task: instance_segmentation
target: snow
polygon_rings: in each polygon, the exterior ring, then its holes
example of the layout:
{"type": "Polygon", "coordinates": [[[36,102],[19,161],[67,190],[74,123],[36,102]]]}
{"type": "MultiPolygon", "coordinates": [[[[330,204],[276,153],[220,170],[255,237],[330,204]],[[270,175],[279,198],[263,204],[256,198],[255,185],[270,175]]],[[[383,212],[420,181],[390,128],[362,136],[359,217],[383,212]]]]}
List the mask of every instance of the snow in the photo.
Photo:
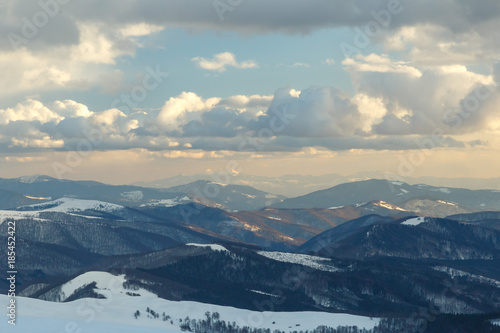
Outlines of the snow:
{"type": "Polygon", "coordinates": [[[451,277],[455,280],[455,277],[465,277],[470,281],[474,281],[476,282],[488,284],[493,286],[497,288],[500,288],[500,281],[480,275],[474,274],[460,270],[449,267],[443,266],[434,266],[433,269],[439,271],[447,273],[451,277]]]}
{"type": "Polygon", "coordinates": [[[282,218],[280,217],[268,216],[269,219],[278,220],[282,220],[282,218]]]}
{"type": "Polygon", "coordinates": [[[202,247],[209,247],[214,251],[220,251],[229,252],[226,248],[220,245],[216,244],[202,244],[192,243],[188,243],[187,246],[202,247]]]}
{"type": "Polygon", "coordinates": [[[146,204],[142,204],[141,207],[152,206],[157,206],[172,207],[183,203],[190,202],[191,202],[191,200],[188,196],[184,196],[182,197],[177,197],[172,199],[152,200],[146,204]]]}
{"type": "MultiPolygon", "coordinates": [[[[282,330],[288,332],[295,330],[311,330],[322,324],[333,327],[355,325],[361,328],[371,329],[378,324],[379,320],[361,316],[346,314],[307,311],[301,312],[273,312],[269,311],[259,312],[196,302],[184,301],[179,302],[162,299],[153,294],[142,289],[129,291],[141,296],[131,296],[126,294],[127,290],[123,288],[124,275],[116,276],[103,272],[89,272],[73,279],[71,284],[65,283],[64,287],[69,293],[76,287],[97,282],[96,292],[104,295],[107,299],[93,299],[87,298],[69,302],[51,302],[22,297],[16,297],[16,303],[18,311],[15,328],[7,323],[7,317],[0,321],[0,332],[32,333],[83,332],[103,333],[108,332],[135,332],[139,333],[182,332],[179,328],[179,319],[183,319],[188,316],[192,319],[205,319],[205,312],[218,312],[222,320],[235,322],[240,327],[247,326],[282,330]],[[147,307],[160,314],[160,318],[148,318],[147,307]],[[172,318],[173,324],[168,321],[162,321],[161,314],[164,312],[172,318]],[[133,315],[138,309],[141,314],[136,320],[133,315]]],[[[0,295],[0,304],[8,304],[10,298],[6,295],[0,295]]]]}
{"type": "Polygon", "coordinates": [[[439,188],[439,192],[440,191],[443,193],[447,193],[448,194],[452,192],[448,189],[446,188],[439,188]]]}
{"type": "MultiPolygon", "coordinates": [[[[110,291],[108,299],[82,299],[67,303],[55,303],[21,297],[17,297],[18,306],[24,310],[20,314],[15,328],[9,327],[6,320],[1,320],[0,327],[1,332],[38,333],[71,332],[143,332],[147,333],[174,332],[182,332],[179,328],[179,319],[183,319],[188,316],[192,319],[201,319],[205,317],[205,312],[219,312],[221,320],[230,321],[235,321],[239,327],[248,326],[259,328],[279,329],[288,332],[295,330],[311,330],[322,324],[333,327],[339,326],[355,325],[361,328],[371,329],[378,324],[379,319],[353,315],[318,312],[259,312],[195,302],[177,302],[160,299],[154,296],[146,297],[132,297],[125,294],[110,291]],[[147,318],[147,307],[160,314],[164,312],[173,319],[173,324],[160,318],[156,319],[147,318]],[[136,320],[132,315],[137,309],[141,314],[136,320]]],[[[9,299],[6,295],[0,295],[0,299],[4,305],[9,299]]]]}
{"type": "Polygon", "coordinates": [[[401,186],[405,184],[402,182],[396,181],[392,181],[390,182],[394,185],[401,186]]]}
{"type": "Polygon", "coordinates": [[[255,293],[269,296],[274,297],[279,297],[279,295],[272,294],[256,290],[250,290],[250,291],[255,293]]]}
{"type": "Polygon", "coordinates": [[[22,212],[18,211],[0,210],[0,224],[1,224],[7,219],[19,220],[24,219],[33,219],[37,220],[42,221],[42,219],[38,218],[38,212],[22,212]]]}
{"type": "Polygon", "coordinates": [[[124,192],[120,194],[123,197],[130,200],[134,201],[138,201],[143,199],[144,195],[142,191],[132,191],[128,192],[124,192]]]}
{"type": "MultiPolygon", "coordinates": [[[[178,302],[161,299],[155,296],[148,296],[132,297],[120,292],[110,291],[107,299],[83,299],[66,303],[56,303],[21,297],[16,298],[17,306],[23,311],[18,314],[16,326],[12,327],[7,322],[7,317],[0,322],[0,332],[28,333],[87,332],[99,333],[116,332],[154,333],[169,332],[182,332],[179,328],[179,319],[183,319],[188,316],[192,319],[204,319],[206,311],[219,313],[222,320],[235,322],[240,327],[247,326],[282,330],[286,332],[297,330],[311,330],[320,325],[326,325],[331,327],[356,325],[360,328],[370,329],[378,324],[379,319],[347,314],[341,314],[321,312],[259,312],[195,302],[178,302]],[[163,321],[161,317],[157,319],[147,318],[147,307],[160,314],[164,312],[173,319],[173,324],[168,321],[163,321]],[[141,314],[136,320],[133,315],[137,309],[141,314]]],[[[7,304],[9,298],[5,295],[0,295],[1,304],[7,304]]]]}
{"type": "Polygon", "coordinates": [[[69,297],[78,289],[94,282],[97,284],[97,288],[102,289],[110,289],[112,286],[115,290],[119,289],[123,289],[122,285],[125,281],[124,275],[116,276],[106,272],[87,272],[66,283],[61,286],[61,301],[65,300],[69,297]]]}
{"type": "Polygon", "coordinates": [[[273,194],[266,194],[265,197],[267,199],[274,199],[278,198],[277,195],[273,194]]]}
{"type": "Polygon", "coordinates": [[[45,178],[40,179],[40,175],[33,175],[29,176],[22,176],[18,178],[18,180],[20,183],[24,183],[29,184],[42,181],[48,181],[48,179],[43,179],[45,178]]]}
{"type": "Polygon", "coordinates": [[[400,190],[405,193],[409,193],[409,191],[402,188],[400,190]]]}
{"type": "Polygon", "coordinates": [[[108,212],[112,212],[118,210],[124,209],[124,207],[119,205],[109,203],[101,201],[93,200],[86,200],[70,198],[65,197],[53,201],[37,204],[19,207],[19,209],[25,208],[29,208],[34,211],[53,212],[64,212],[62,213],[75,212],[89,210],[95,210],[108,212]],[[43,209],[48,206],[55,206],[53,207],[43,209]]]}
{"type": "Polygon", "coordinates": [[[344,207],[346,206],[333,206],[335,207],[330,207],[327,209],[332,210],[339,209],[344,207]]]}
{"type": "Polygon", "coordinates": [[[95,210],[109,212],[124,209],[124,207],[122,206],[95,200],[85,200],[69,198],[62,198],[57,200],[19,207],[18,210],[0,210],[0,224],[6,219],[12,219],[16,220],[25,219],[32,219],[40,221],[47,221],[44,219],[39,218],[39,214],[43,212],[57,212],[80,216],[82,215],[72,214],[88,210],[95,210]]]}
{"type": "Polygon", "coordinates": [[[429,222],[423,217],[415,217],[417,218],[412,218],[405,221],[400,224],[405,225],[407,225],[416,226],[422,223],[424,223],[429,222]]]}
{"type": "Polygon", "coordinates": [[[500,326],[500,319],[495,319],[497,320],[492,320],[490,321],[493,325],[500,326]]]}
{"type": "Polygon", "coordinates": [[[270,259],[283,262],[298,264],[309,267],[315,269],[330,272],[335,272],[339,270],[339,269],[330,265],[324,264],[332,261],[330,260],[332,259],[321,257],[294,253],[278,252],[262,251],[258,251],[257,254],[261,255],[270,259]]]}

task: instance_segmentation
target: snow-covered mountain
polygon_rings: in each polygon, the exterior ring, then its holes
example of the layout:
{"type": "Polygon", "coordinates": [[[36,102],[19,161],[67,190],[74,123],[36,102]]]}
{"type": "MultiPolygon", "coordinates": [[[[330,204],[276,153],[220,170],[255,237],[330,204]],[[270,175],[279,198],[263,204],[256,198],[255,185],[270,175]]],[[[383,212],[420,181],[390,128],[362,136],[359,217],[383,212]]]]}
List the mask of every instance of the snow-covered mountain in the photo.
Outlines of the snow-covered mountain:
{"type": "Polygon", "coordinates": [[[56,212],[66,213],[81,212],[88,210],[91,210],[107,212],[112,212],[121,210],[125,208],[123,206],[95,200],[86,200],[70,198],[61,198],[59,199],[42,203],[19,207],[14,210],[21,211],[33,211],[56,212]]]}

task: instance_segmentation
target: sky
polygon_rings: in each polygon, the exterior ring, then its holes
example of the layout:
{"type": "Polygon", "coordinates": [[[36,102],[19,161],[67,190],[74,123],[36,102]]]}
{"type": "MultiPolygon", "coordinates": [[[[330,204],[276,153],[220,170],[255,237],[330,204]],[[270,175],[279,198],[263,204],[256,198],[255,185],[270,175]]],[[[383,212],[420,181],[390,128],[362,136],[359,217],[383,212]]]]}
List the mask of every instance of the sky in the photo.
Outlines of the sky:
{"type": "Polygon", "coordinates": [[[493,0],[419,0],[306,0],[39,0],[0,0],[0,178],[10,178],[33,174],[43,174],[66,179],[90,179],[116,184],[159,179],[182,174],[217,173],[277,176],[288,174],[344,174],[376,171],[395,179],[426,176],[447,177],[500,177],[500,39],[500,2],[493,0]]]}

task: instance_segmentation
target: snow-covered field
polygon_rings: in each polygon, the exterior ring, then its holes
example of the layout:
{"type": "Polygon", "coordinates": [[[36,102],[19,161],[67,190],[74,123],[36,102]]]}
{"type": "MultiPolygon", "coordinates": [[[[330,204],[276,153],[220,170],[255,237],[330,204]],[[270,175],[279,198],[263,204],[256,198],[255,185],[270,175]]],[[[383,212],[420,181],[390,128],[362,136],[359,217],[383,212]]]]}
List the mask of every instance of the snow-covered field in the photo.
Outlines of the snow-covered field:
{"type": "Polygon", "coordinates": [[[216,244],[204,244],[190,243],[185,244],[188,246],[201,247],[209,247],[214,251],[220,251],[229,252],[226,248],[220,245],[216,244]]]}
{"type": "Polygon", "coordinates": [[[405,221],[400,224],[405,225],[407,225],[416,226],[422,223],[424,223],[429,222],[423,217],[415,217],[417,218],[412,218],[405,221]]]}
{"type": "Polygon", "coordinates": [[[330,265],[326,264],[332,260],[330,259],[321,257],[302,254],[282,252],[258,251],[258,254],[274,260],[290,263],[298,264],[309,267],[315,269],[332,272],[338,271],[338,269],[330,265]]]}
{"type": "Polygon", "coordinates": [[[192,202],[191,198],[187,196],[181,196],[183,197],[178,197],[171,199],[165,199],[157,200],[155,199],[151,200],[146,204],[142,204],[141,207],[155,206],[172,207],[181,204],[192,202]]]}
{"type": "Polygon", "coordinates": [[[125,207],[118,205],[109,203],[95,200],[86,200],[70,198],[61,198],[56,200],[48,202],[21,207],[20,209],[29,207],[31,210],[49,212],[75,212],[89,210],[96,210],[110,212],[123,209],[125,207]],[[51,208],[44,208],[49,207],[51,208]]]}
{"type": "MultiPolygon", "coordinates": [[[[7,315],[0,322],[0,332],[37,333],[80,333],[139,332],[143,333],[180,332],[179,326],[180,320],[188,316],[192,319],[205,319],[205,312],[219,312],[221,320],[234,321],[241,327],[246,326],[261,328],[279,329],[287,331],[300,330],[311,330],[322,324],[334,327],[352,325],[369,329],[378,324],[379,320],[366,317],[344,314],[336,314],[320,312],[258,312],[195,302],[179,302],[164,300],[145,290],[128,290],[123,287],[124,276],[114,276],[108,273],[100,272],[88,272],[76,278],[70,283],[65,284],[62,289],[69,293],[82,286],[97,282],[96,292],[104,295],[107,299],[92,299],[88,298],[66,303],[57,303],[21,297],[16,297],[17,311],[16,326],[9,325],[7,315]],[[147,307],[159,314],[161,318],[154,318],[148,316],[147,307]],[[163,313],[171,317],[172,322],[162,320],[163,313]],[[136,319],[133,314],[138,310],[142,313],[136,319]],[[137,294],[141,296],[129,296],[127,292],[137,294]]],[[[9,301],[8,295],[0,295],[0,305],[5,308],[9,301]]]]}
{"type": "Polygon", "coordinates": [[[56,200],[37,204],[20,207],[16,210],[0,210],[0,223],[7,219],[12,219],[16,220],[30,218],[42,221],[39,217],[40,212],[56,212],[69,214],[82,212],[88,210],[94,210],[106,212],[111,212],[123,209],[125,208],[123,206],[95,200],[86,200],[70,198],[61,198],[56,200]]]}

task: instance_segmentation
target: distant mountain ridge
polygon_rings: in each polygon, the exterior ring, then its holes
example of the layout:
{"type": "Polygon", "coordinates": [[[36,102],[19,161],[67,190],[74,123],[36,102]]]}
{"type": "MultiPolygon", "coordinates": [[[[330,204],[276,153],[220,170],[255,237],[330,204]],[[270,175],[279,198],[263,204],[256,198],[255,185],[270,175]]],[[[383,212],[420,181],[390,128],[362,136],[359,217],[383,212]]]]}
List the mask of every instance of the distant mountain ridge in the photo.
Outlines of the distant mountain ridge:
{"type": "Polygon", "coordinates": [[[341,184],[328,189],[314,192],[303,196],[287,199],[280,203],[276,203],[271,207],[280,208],[326,208],[334,206],[354,205],[359,203],[377,200],[382,200],[391,204],[403,207],[407,201],[416,199],[423,200],[441,200],[478,210],[500,210],[500,191],[494,190],[474,190],[455,188],[436,187],[422,184],[412,185],[396,181],[379,180],[375,179],[341,184]]]}
{"type": "Polygon", "coordinates": [[[340,184],[371,179],[379,179],[398,180],[412,185],[419,184],[426,184],[439,187],[467,188],[476,190],[481,189],[487,189],[500,190],[500,178],[469,178],[465,177],[457,178],[433,177],[407,177],[399,179],[397,176],[389,174],[385,172],[360,172],[345,176],[338,174],[312,175],[290,174],[274,177],[243,174],[231,175],[224,174],[224,177],[217,173],[210,173],[186,175],[182,174],[157,180],[136,182],[131,184],[137,186],[155,188],[170,188],[178,185],[182,185],[199,180],[250,186],[260,190],[292,197],[301,196],[312,192],[329,188],[340,184]]]}
{"type": "Polygon", "coordinates": [[[281,202],[286,197],[258,190],[248,186],[234,185],[224,185],[206,181],[198,181],[168,189],[161,189],[141,187],[128,185],[110,185],[92,181],[78,181],[62,180],[46,176],[33,176],[10,179],[0,179],[0,205],[0,209],[9,209],[24,205],[34,204],[64,197],[89,200],[97,200],[132,207],[152,205],[169,206],[191,202],[199,202],[205,205],[212,206],[228,210],[257,210],[277,202],[281,202]]]}

